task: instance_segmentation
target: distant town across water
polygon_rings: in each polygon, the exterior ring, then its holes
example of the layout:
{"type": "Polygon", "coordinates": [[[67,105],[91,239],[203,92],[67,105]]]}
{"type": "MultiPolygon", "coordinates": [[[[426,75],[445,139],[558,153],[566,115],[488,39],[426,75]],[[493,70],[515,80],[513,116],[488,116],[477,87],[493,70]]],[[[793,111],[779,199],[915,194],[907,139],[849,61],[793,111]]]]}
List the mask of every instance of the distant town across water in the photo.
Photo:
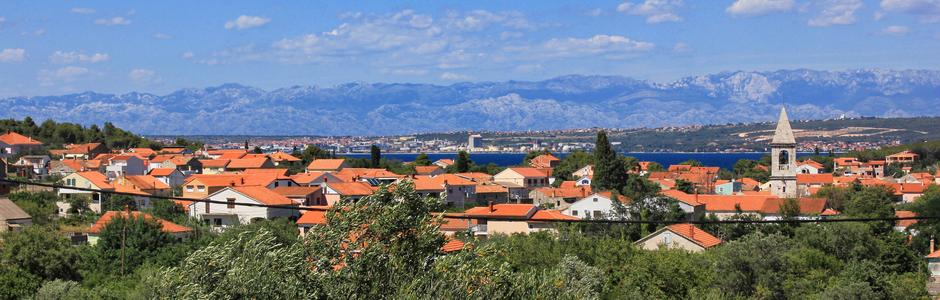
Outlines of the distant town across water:
{"type": "MultiPolygon", "coordinates": [[[[749,159],[758,160],[769,153],[759,152],[725,153],[713,152],[709,153],[675,152],[660,152],[656,153],[648,152],[642,153],[624,153],[624,155],[631,156],[643,161],[653,161],[667,167],[671,165],[680,163],[691,159],[699,161],[705,165],[731,169],[736,162],[741,159],[749,159]]],[[[526,155],[525,153],[470,153],[470,158],[477,164],[485,164],[494,163],[500,166],[511,166],[521,164],[526,155]]],[[[414,161],[419,153],[382,153],[383,157],[407,162],[414,161]]],[[[427,153],[431,161],[447,158],[456,159],[456,153],[427,153]]],[[[339,155],[356,158],[370,158],[370,153],[349,153],[339,155]]],[[[557,157],[562,158],[568,153],[553,153],[557,157]]],[[[813,155],[813,153],[798,153],[799,157],[813,155]]]]}

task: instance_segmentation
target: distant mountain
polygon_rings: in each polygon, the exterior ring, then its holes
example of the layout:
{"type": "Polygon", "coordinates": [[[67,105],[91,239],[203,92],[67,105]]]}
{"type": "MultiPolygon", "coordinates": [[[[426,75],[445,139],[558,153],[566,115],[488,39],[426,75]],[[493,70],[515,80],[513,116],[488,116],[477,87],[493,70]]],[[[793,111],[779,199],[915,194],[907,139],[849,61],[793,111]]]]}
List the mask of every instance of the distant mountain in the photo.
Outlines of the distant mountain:
{"type": "Polygon", "coordinates": [[[573,75],[532,82],[521,81],[458,83],[446,86],[426,84],[348,83],[331,87],[297,86],[269,91],[236,84],[229,84],[201,89],[184,89],[162,96],[137,92],[117,95],[90,92],[57,96],[17,97],[0,99],[0,106],[6,109],[0,117],[20,118],[30,116],[37,120],[52,119],[86,124],[110,121],[120,127],[144,134],[348,135],[395,134],[465,130],[531,130],[600,127],[650,127],[768,121],[774,120],[780,105],[786,103],[792,119],[823,119],[841,116],[903,117],[940,115],[940,70],[866,70],[843,71],[785,70],[763,72],[729,72],[684,78],[670,83],[649,82],[618,76],[589,76],[573,75]]]}

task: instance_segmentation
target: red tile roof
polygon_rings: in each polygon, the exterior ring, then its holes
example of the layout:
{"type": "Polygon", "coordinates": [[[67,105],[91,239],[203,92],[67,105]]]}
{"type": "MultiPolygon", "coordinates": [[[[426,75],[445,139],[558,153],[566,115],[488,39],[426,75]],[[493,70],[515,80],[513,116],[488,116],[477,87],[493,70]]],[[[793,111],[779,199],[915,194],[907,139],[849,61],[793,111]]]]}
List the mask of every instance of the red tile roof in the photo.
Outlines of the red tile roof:
{"type": "Polygon", "coordinates": [[[833,184],[834,182],[833,175],[830,173],[824,173],[822,174],[797,174],[796,178],[798,184],[808,184],[812,185],[819,184],[819,185],[826,184],[833,184]]]}
{"type": "Polygon", "coordinates": [[[273,153],[269,155],[272,160],[276,162],[283,162],[281,161],[294,162],[300,161],[302,160],[298,158],[284,152],[278,151],[273,153]]]}
{"type": "Polygon", "coordinates": [[[671,231],[693,241],[704,248],[710,248],[720,244],[721,240],[707,232],[691,224],[675,224],[666,227],[671,231]]]}
{"type": "Polygon", "coordinates": [[[541,169],[530,167],[511,167],[507,170],[511,170],[526,178],[535,177],[547,177],[547,174],[541,169]]]}
{"type": "Polygon", "coordinates": [[[529,161],[529,165],[536,168],[551,168],[553,162],[559,161],[560,159],[556,157],[549,153],[550,154],[545,154],[539,155],[533,158],[529,161]]]}
{"type": "Polygon", "coordinates": [[[465,243],[459,240],[450,238],[442,247],[441,250],[446,253],[454,252],[457,251],[461,250],[465,247],[465,243]]]}
{"type": "Polygon", "coordinates": [[[108,182],[108,178],[103,174],[99,172],[93,171],[87,171],[81,172],[74,173],[86,179],[99,188],[104,189],[111,189],[114,187],[108,182]]]}
{"type": "Polygon", "coordinates": [[[261,203],[269,205],[292,205],[295,203],[288,198],[267,188],[258,186],[242,186],[238,187],[233,187],[232,189],[261,203]]]}
{"type": "Polygon", "coordinates": [[[325,211],[314,210],[310,210],[303,213],[296,223],[299,225],[325,225],[327,222],[326,215],[325,211]]]}
{"type": "Polygon", "coordinates": [[[480,184],[476,186],[475,191],[477,194],[498,193],[508,193],[508,189],[507,188],[500,185],[494,184],[480,184]]]}
{"type": "Polygon", "coordinates": [[[32,137],[25,136],[15,132],[9,132],[0,136],[0,142],[10,145],[42,145],[42,142],[31,138],[32,137]]]}
{"type": "Polygon", "coordinates": [[[480,207],[476,207],[468,209],[464,212],[467,216],[476,217],[505,217],[526,219],[537,210],[537,207],[531,204],[492,204],[492,212],[489,206],[480,207]]]}
{"type": "Polygon", "coordinates": [[[268,158],[264,157],[258,158],[252,158],[232,159],[226,167],[230,169],[239,169],[260,168],[264,167],[266,162],[268,162],[268,158]]]}
{"type": "Polygon", "coordinates": [[[325,186],[335,191],[342,196],[366,196],[371,195],[378,189],[366,183],[362,182],[329,182],[324,184],[325,186]]]}
{"type": "Polygon", "coordinates": [[[569,220],[580,220],[579,218],[563,214],[561,211],[555,210],[537,210],[529,220],[536,221],[548,221],[569,220]]]}
{"type": "Polygon", "coordinates": [[[442,170],[439,166],[433,165],[431,166],[415,166],[415,173],[419,175],[428,175],[438,171],[438,170],[442,170]]]}
{"type": "MultiPolygon", "coordinates": [[[[156,218],[146,213],[135,211],[129,212],[130,216],[137,218],[142,217],[149,220],[154,220],[160,224],[164,232],[171,233],[179,233],[192,231],[191,228],[173,223],[162,219],[156,218]]],[[[88,231],[89,233],[98,234],[104,229],[106,225],[110,223],[115,217],[126,218],[128,217],[128,212],[120,211],[106,211],[88,231]]]]}
{"type": "MultiPolygon", "coordinates": [[[[908,211],[898,210],[899,211],[895,211],[895,217],[900,218],[918,217],[917,216],[917,214],[912,211],[908,211]]],[[[896,221],[896,226],[906,228],[917,223],[918,220],[914,219],[911,219],[907,220],[900,220],[896,221]]]]}
{"type": "Polygon", "coordinates": [[[275,192],[288,197],[302,197],[319,192],[322,189],[318,186],[307,187],[305,186],[281,186],[271,190],[275,192]]]}
{"type": "Polygon", "coordinates": [[[346,159],[314,159],[307,167],[308,170],[339,170],[346,159]]]}

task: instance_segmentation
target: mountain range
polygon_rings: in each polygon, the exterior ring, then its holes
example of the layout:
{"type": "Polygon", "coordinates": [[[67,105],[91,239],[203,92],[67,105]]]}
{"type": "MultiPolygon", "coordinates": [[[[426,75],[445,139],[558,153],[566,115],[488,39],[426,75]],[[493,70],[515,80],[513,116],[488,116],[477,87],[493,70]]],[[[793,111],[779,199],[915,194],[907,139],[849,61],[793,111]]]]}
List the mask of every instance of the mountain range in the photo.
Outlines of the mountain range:
{"type": "Polygon", "coordinates": [[[52,96],[16,97],[0,99],[0,106],[6,109],[2,117],[20,118],[30,116],[37,121],[49,119],[87,124],[109,121],[120,127],[143,134],[195,135],[199,134],[236,135],[382,135],[469,130],[515,131],[599,127],[612,128],[653,127],[774,121],[781,105],[786,105],[792,119],[823,119],[844,116],[903,117],[940,115],[940,70],[894,70],[866,69],[842,71],[799,70],[739,71],[688,77],[672,82],[660,83],[619,76],[570,75],[539,81],[470,82],[445,85],[398,83],[347,83],[330,87],[296,86],[269,91],[239,84],[228,84],[198,89],[182,89],[166,95],[133,92],[119,95],[90,92],[52,96]]]}

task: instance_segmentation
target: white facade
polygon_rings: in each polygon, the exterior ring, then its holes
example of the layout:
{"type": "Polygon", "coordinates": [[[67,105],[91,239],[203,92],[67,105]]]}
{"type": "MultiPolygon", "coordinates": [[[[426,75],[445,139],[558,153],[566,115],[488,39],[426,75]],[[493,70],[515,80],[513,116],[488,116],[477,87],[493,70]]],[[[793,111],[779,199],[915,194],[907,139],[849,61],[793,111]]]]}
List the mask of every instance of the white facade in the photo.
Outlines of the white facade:
{"type": "Polygon", "coordinates": [[[799,174],[818,174],[820,173],[818,168],[812,166],[807,164],[801,164],[803,165],[799,165],[796,169],[796,173],[799,174]]]}
{"type": "Polygon", "coordinates": [[[196,217],[202,219],[210,225],[223,228],[240,224],[248,224],[255,219],[270,219],[278,217],[289,217],[298,215],[297,210],[277,208],[257,207],[253,206],[235,205],[239,203],[264,204],[231,188],[226,188],[208,196],[207,200],[229,202],[233,205],[216,203],[196,202],[189,205],[189,216],[196,217]]]}
{"type": "Polygon", "coordinates": [[[110,160],[109,164],[105,167],[105,174],[111,179],[128,176],[145,175],[148,171],[147,167],[144,164],[143,160],[135,156],[128,156],[127,158],[119,160],[114,159],[110,160]]]}
{"type": "Polygon", "coordinates": [[[613,201],[609,198],[596,193],[587,197],[580,199],[573,203],[566,209],[562,211],[563,214],[583,219],[604,219],[615,214],[614,205],[613,201]]]}

